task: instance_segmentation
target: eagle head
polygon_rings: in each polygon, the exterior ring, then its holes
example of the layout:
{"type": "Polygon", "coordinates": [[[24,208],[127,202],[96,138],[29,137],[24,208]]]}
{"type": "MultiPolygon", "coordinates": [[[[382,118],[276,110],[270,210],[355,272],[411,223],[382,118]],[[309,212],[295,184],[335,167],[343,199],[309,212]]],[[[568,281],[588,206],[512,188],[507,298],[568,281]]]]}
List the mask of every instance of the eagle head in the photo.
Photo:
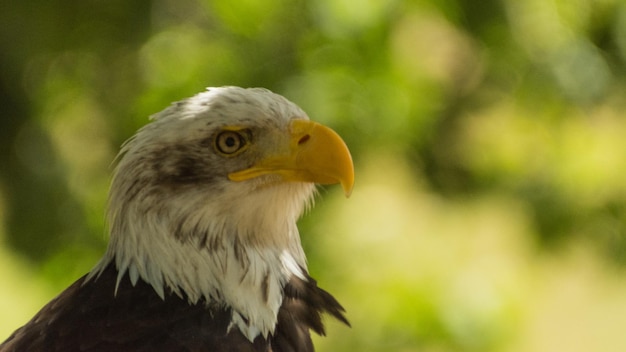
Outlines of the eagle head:
{"type": "Polygon", "coordinates": [[[91,272],[89,279],[94,280],[109,264],[114,263],[118,271],[118,285],[127,273],[133,285],[140,279],[150,284],[162,298],[172,292],[194,304],[202,303],[232,308],[231,327],[239,329],[250,340],[273,333],[285,286],[294,276],[306,281],[306,260],[300,242],[296,221],[312,200],[316,184],[341,184],[346,195],[350,194],[354,180],[353,164],[347,146],[334,131],[310,120],[298,106],[284,98],[267,90],[255,88],[222,87],[212,88],[191,98],[176,103],[151,118],[152,122],[143,127],[122,146],[111,187],[108,212],[110,242],[105,256],[91,272]]]}

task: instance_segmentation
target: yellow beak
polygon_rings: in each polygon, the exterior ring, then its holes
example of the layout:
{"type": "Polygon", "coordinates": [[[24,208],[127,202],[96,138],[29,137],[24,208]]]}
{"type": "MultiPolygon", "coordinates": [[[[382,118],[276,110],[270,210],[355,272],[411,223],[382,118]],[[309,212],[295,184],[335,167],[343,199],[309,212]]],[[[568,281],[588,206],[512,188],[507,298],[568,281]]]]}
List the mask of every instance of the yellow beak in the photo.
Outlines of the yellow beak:
{"type": "Polygon", "coordinates": [[[307,120],[297,119],[291,121],[289,125],[289,135],[288,142],[276,141],[281,144],[289,144],[278,146],[267,155],[250,168],[228,174],[231,181],[243,181],[263,175],[273,174],[281,176],[284,181],[299,182],[309,182],[321,184],[335,184],[340,183],[347,197],[351,194],[354,182],[354,170],[351,155],[345,143],[335,131],[323,125],[307,120]]]}

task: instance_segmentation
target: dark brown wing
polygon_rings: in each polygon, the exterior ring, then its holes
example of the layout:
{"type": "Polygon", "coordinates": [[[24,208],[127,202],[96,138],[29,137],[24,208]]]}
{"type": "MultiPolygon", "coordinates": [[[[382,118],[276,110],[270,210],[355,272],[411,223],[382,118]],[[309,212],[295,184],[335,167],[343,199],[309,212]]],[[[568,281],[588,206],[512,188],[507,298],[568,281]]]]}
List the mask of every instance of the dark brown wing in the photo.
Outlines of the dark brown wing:
{"type": "Polygon", "coordinates": [[[116,270],[110,265],[98,279],[83,285],[84,277],[80,279],[43,308],[31,321],[19,329],[0,346],[0,351],[65,351],[185,351],[269,351],[268,342],[261,339],[252,344],[236,329],[227,330],[231,315],[229,310],[217,308],[209,309],[203,304],[193,305],[173,294],[169,294],[164,301],[157,295],[151,286],[141,281],[134,288],[127,278],[122,279],[116,297],[114,291],[117,274],[116,270]]]}
{"type": "Polygon", "coordinates": [[[344,310],[332,295],[317,286],[316,281],[306,274],[306,281],[293,276],[284,289],[284,299],[278,314],[278,324],[272,342],[275,351],[314,351],[308,329],[311,329],[320,335],[326,335],[322,319],[322,314],[327,313],[349,326],[351,326],[343,314],[344,310]]]}
{"type": "Polygon", "coordinates": [[[0,352],[17,351],[61,351],[65,352],[80,351],[271,351],[313,351],[309,329],[324,335],[321,314],[326,311],[347,324],[342,308],[330,294],[318,288],[314,280],[305,281],[294,278],[285,286],[285,297],[278,316],[278,324],[273,335],[265,339],[259,336],[252,344],[235,328],[228,330],[232,315],[228,308],[209,306],[203,303],[191,306],[186,300],[171,293],[163,300],[155,292],[152,287],[141,280],[133,287],[127,277],[121,280],[116,297],[114,293],[117,271],[110,265],[97,280],[93,280],[83,285],[84,276],[49,303],[29,322],[8,338],[0,347],[0,352]]]}

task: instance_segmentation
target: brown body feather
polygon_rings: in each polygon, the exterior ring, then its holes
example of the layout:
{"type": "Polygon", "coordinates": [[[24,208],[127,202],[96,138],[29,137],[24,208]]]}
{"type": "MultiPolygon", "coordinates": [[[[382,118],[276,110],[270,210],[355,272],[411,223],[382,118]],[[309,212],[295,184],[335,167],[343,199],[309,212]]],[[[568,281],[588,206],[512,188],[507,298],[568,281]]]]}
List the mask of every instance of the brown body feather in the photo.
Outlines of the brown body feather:
{"type": "Polygon", "coordinates": [[[122,278],[116,296],[114,292],[117,276],[115,268],[111,265],[96,279],[83,284],[85,277],[80,279],[48,304],[29,322],[8,338],[0,347],[0,352],[19,351],[65,351],[228,351],[313,351],[309,330],[324,335],[324,329],[320,314],[327,312],[347,324],[342,307],[329,293],[317,287],[316,281],[310,278],[306,281],[293,277],[284,289],[284,299],[278,314],[278,322],[274,333],[266,338],[259,336],[251,343],[237,328],[228,329],[231,319],[230,308],[208,305],[203,302],[191,306],[186,299],[169,292],[164,299],[160,298],[151,286],[141,280],[133,287],[127,277],[122,278]]]}

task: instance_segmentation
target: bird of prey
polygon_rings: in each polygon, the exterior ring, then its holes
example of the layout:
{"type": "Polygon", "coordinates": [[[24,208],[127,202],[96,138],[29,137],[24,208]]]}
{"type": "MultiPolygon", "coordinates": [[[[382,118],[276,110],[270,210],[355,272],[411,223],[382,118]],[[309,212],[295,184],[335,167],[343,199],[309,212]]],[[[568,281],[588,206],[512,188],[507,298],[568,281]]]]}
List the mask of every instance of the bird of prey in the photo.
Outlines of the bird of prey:
{"type": "Polygon", "coordinates": [[[110,236],[107,252],[95,267],[45,306],[25,325],[13,333],[0,347],[3,351],[313,351],[310,330],[324,336],[322,314],[327,313],[348,325],[342,306],[309,275],[296,221],[311,204],[316,184],[340,184],[348,196],[354,184],[353,162],[346,144],[333,130],[310,120],[298,106],[281,96],[261,88],[215,87],[172,105],[155,116],[122,146],[112,180],[107,214],[110,236]]]}

